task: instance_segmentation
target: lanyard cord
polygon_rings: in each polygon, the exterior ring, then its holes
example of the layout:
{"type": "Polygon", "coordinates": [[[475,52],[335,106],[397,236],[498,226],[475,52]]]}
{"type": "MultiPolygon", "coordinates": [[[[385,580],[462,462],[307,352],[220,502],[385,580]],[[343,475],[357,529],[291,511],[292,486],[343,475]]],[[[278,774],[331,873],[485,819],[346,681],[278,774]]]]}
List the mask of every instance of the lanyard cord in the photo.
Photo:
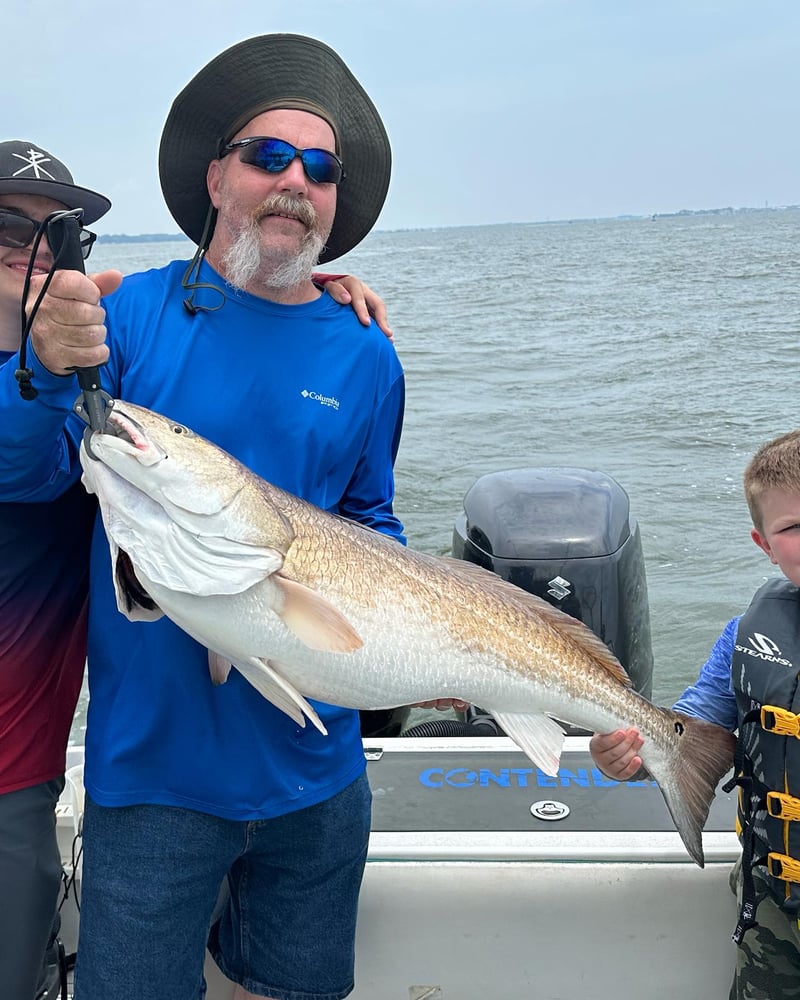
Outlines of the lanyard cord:
{"type": "Polygon", "coordinates": [[[20,367],[15,370],[15,377],[18,382],[21,397],[25,400],[33,400],[38,394],[32,384],[33,372],[27,365],[27,346],[30,332],[33,322],[54,275],[67,249],[67,241],[62,241],[55,256],[38,295],[31,309],[30,314],[26,314],[26,306],[37,252],[44,234],[52,221],[69,216],[77,216],[78,211],[82,217],[82,210],[62,211],[49,214],[41,223],[33,241],[21,298],[21,340],[19,354],[20,367]]]}
{"type": "Polygon", "coordinates": [[[214,223],[216,219],[216,212],[213,205],[209,205],[200,241],[194,254],[183,276],[181,283],[184,290],[190,292],[189,296],[183,299],[183,306],[189,315],[194,316],[201,311],[213,312],[219,310],[226,303],[226,295],[222,288],[211,283],[197,281],[202,261],[205,255],[214,223]],[[212,306],[195,303],[195,294],[198,289],[206,289],[217,293],[220,297],[219,303],[212,306]]]}

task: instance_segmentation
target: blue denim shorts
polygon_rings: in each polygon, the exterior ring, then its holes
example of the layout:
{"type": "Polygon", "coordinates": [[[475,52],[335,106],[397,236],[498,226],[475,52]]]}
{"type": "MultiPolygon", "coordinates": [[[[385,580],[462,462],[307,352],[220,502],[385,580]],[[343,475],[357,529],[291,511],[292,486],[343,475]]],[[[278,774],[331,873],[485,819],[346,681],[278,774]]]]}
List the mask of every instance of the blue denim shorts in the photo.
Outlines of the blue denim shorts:
{"type": "Polygon", "coordinates": [[[199,1000],[206,995],[203,968],[206,944],[223,973],[252,993],[278,1000],[341,1000],[353,990],[354,946],[358,898],[368,847],[371,797],[366,773],[326,802],[270,820],[235,821],[168,806],[100,807],[87,797],[84,821],[84,878],[74,1000],[199,1000]],[[220,889],[226,878],[230,892],[219,914],[220,889]]]}

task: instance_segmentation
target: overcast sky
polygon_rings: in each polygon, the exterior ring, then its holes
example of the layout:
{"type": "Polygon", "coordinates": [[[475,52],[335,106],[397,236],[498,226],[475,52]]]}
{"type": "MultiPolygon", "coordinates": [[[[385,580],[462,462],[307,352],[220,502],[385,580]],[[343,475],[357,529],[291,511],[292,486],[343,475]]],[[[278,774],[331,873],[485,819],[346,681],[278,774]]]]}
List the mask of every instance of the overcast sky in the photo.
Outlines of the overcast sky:
{"type": "Polygon", "coordinates": [[[68,163],[78,183],[103,191],[114,201],[110,214],[94,227],[100,233],[177,232],[160,194],[156,167],[160,132],[174,96],[209,59],[242,38],[278,30],[314,35],[338,50],[382,113],[393,147],[393,177],[378,230],[639,214],[711,207],[800,204],[800,2],[796,0],[284,0],[111,0],[28,0],[3,6],[3,137],[35,140],[68,163]]]}

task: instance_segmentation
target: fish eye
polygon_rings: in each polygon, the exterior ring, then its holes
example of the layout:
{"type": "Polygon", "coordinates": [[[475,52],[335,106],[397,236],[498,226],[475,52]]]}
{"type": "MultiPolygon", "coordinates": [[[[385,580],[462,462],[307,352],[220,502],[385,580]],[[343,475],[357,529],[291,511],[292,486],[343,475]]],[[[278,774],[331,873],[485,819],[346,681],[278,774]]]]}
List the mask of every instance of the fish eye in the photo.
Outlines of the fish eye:
{"type": "Polygon", "coordinates": [[[185,426],[178,424],[172,424],[172,430],[174,434],[181,435],[187,433],[187,429],[185,426]]]}

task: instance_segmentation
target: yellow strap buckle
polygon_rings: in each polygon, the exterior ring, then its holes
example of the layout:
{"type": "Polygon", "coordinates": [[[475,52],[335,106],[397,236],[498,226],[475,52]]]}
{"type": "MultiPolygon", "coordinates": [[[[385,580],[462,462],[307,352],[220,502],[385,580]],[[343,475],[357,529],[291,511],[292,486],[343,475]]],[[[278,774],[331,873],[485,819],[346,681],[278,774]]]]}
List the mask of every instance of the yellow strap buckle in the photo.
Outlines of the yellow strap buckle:
{"type": "Polygon", "coordinates": [[[764,705],[761,709],[761,726],[766,731],[786,736],[800,737],[800,716],[780,707],[764,705]]]}
{"type": "Polygon", "coordinates": [[[773,817],[786,821],[796,821],[800,820],[800,799],[794,797],[787,794],[772,791],[767,794],[766,802],[768,814],[773,817]]]}
{"type": "Polygon", "coordinates": [[[796,883],[800,882],[800,861],[786,855],[771,853],[767,857],[767,869],[772,876],[787,882],[792,882],[796,883]]]}

